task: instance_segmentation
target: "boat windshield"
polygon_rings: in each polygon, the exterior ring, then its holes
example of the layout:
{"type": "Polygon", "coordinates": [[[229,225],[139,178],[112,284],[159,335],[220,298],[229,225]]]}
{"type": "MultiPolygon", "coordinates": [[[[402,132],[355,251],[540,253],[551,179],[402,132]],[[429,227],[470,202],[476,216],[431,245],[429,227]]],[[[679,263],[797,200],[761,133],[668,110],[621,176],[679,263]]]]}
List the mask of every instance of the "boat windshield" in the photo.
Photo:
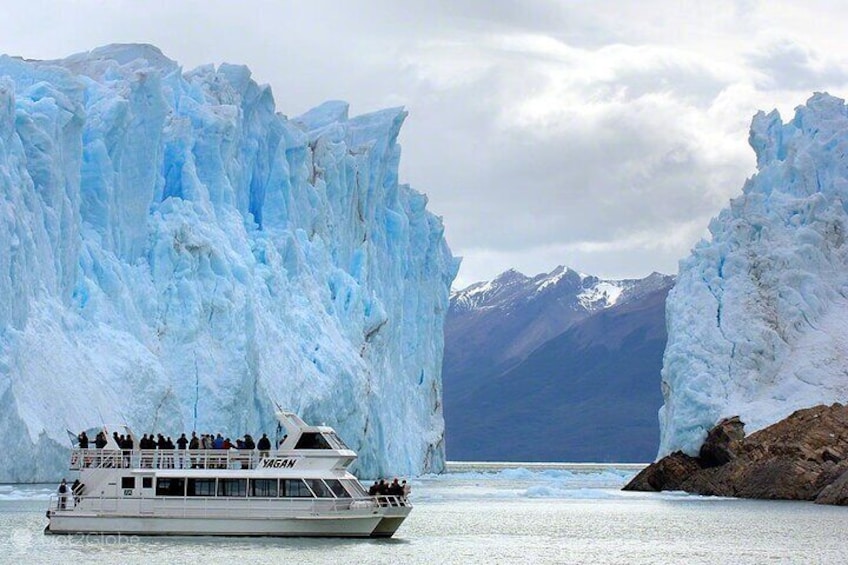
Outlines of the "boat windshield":
{"type": "Polygon", "coordinates": [[[338,435],[334,432],[329,432],[324,435],[329,441],[331,445],[333,445],[335,449],[341,449],[345,450],[349,449],[349,448],[338,435]]]}
{"type": "Polygon", "coordinates": [[[331,431],[322,433],[314,432],[304,432],[298,440],[295,449],[325,449],[346,450],[350,449],[336,433],[331,431]]]}
{"type": "Polygon", "coordinates": [[[315,432],[304,432],[298,440],[295,449],[334,449],[328,442],[322,434],[315,432]]]}

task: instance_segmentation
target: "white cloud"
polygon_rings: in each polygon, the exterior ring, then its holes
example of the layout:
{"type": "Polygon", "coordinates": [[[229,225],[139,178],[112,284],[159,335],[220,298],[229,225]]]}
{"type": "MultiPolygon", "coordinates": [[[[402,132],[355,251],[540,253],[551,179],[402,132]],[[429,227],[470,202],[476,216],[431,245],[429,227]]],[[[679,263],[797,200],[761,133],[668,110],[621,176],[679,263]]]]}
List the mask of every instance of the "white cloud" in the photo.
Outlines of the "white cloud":
{"type": "Polygon", "coordinates": [[[293,116],[326,99],[347,99],[356,113],[402,104],[411,112],[402,133],[402,179],[430,196],[430,209],[443,217],[453,251],[465,257],[460,283],[490,278],[511,266],[532,274],[566,263],[584,272],[609,276],[635,276],[657,270],[670,272],[704,232],[707,224],[753,171],[754,156],[747,144],[747,127],[756,110],[778,108],[785,119],[817,89],[844,96],[848,81],[845,29],[848,18],[840,1],[811,0],[802,4],[723,0],[712,2],[648,0],[638,3],[493,0],[376,0],[348,3],[319,0],[296,3],[208,0],[133,2],[129,0],[57,2],[34,0],[6,6],[0,26],[6,52],[37,58],[55,58],[110,42],[151,42],[188,68],[207,62],[235,62],[249,65],[258,81],[272,84],[280,111],[293,116]]]}

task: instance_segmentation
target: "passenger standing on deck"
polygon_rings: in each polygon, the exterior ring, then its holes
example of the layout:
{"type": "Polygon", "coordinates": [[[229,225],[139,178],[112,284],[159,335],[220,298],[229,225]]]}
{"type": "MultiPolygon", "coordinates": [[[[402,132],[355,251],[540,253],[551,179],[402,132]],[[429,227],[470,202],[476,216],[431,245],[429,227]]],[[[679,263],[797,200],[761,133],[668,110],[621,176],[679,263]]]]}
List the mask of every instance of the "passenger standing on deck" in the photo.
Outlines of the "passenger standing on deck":
{"type": "Polygon", "coordinates": [[[397,478],[395,478],[389,487],[389,494],[395,496],[402,496],[403,492],[401,487],[397,478]]]}
{"type": "Polygon", "coordinates": [[[164,468],[167,455],[165,452],[167,446],[165,438],[162,434],[157,434],[156,439],[151,435],[150,441],[151,449],[157,450],[156,451],[154,459],[155,462],[153,466],[155,468],[164,468]]]}
{"type": "MultiPolygon", "coordinates": [[[[193,430],[191,439],[188,444],[189,450],[200,450],[200,441],[197,436],[193,430]]],[[[189,455],[190,463],[190,468],[197,468],[197,463],[200,458],[197,455],[193,456],[189,455]]]]}
{"type": "Polygon", "coordinates": [[[166,441],[166,449],[170,451],[169,468],[174,468],[175,464],[174,462],[177,456],[175,452],[176,447],[173,441],[170,436],[167,436],[166,441]]]}
{"type": "Polygon", "coordinates": [[[186,456],[185,451],[189,442],[184,432],[176,441],[177,448],[181,451],[178,456],[179,460],[179,468],[186,468],[186,456]]]}
{"type": "Polygon", "coordinates": [[[65,478],[63,478],[58,488],[58,503],[60,509],[66,509],[66,504],[68,489],[65,478]]]}
{"type": "MultiPolygon", "coordinates": [[[[143,451],[150,449],[149,440],[147,434],[143,434],[142,438],[139,441],[139,448],[143,451]]],[[[140,462],[142,467],[148,467],[149,458],[143,455],[142,456],[140,462]]]]}
{"type": "Polygon", "coordinates": [[[263,434],[259,441],[257,446],[260,452],[260,457],[268,457],[271,448],[271,444],[267,434],[263,433],[263,434]]]}
{"type": "Polygon", "coordinates": [[[122,434],[119,436],[115,435],[114,437],[118,448],[121,452],[121,456],[120,461],[122,461],[121,467],[128,467],[128,455],[126,451],[126,437],[122,434]]]}
{"type": "Polygon", "coordinates": [[[134,447],[134,443],[131,435],[129,433],[125,436],[121,436],[123,442],[121,447],[124,452],[124,466],[126,467],[130,466],[131,460],[130,462],[131,453],[134,447]]]}
{"type": "Polygon", "coordinates": [[[79,434],[78,438],[79,448],[82,449],[86,449],[88,448],[89,440],[87,436],[85,431],[84,431],[79,434]]]}

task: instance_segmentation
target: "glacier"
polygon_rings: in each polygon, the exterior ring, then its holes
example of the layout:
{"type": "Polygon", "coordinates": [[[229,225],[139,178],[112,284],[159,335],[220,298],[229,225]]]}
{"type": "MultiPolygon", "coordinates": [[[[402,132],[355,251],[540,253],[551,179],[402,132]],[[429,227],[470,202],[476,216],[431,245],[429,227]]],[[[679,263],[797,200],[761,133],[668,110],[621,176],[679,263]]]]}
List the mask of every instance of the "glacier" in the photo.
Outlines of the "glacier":
{"type": "Polygon", "coordinates": [[[756,154],[757,173],[745,182],[742,193],[709,224],[710,239],[701,241],[680,264],[678,280],[667,301],[668,342],[663,361],[662,382],[664,404],[660,411],[661,442],[658,458],[677,450],[696,456],[708,430],[723,417],[739,415],[750,433],[780,420],[799,408],[848,400],[848,247],[845,242],[848,213],[848,114],[844,100],[818,92],[795,111],[794,119],[784,124],[778,112],[755,114],[748,139],[756,154]]]}
{"type": "Polygon", "coordinates": [[[138,433],[221,432],[232,437],[274,431],[276,405],[296,412],[309,422],[331,424],[358,454],[357,472],[370,477],[440,471],[444,464],[441,376],[444,319],[458,263],[446,244],[442,220],[427,210],[427,197],[398,182],[400,147],[396,140],[407,112],[399,107],[350,118],[346,102],[328,102],[291,120],[277,111],[270,87],[256,83],[245,65],[206,65],[187,72],[152,45],[111,45],[51,62],[0,56],[0,433],[4,439],[4,457],[0,458],[0,482],[53,481],[67,469],[68,430],[77,431],[94,425],[127,423],[138,433]]]}

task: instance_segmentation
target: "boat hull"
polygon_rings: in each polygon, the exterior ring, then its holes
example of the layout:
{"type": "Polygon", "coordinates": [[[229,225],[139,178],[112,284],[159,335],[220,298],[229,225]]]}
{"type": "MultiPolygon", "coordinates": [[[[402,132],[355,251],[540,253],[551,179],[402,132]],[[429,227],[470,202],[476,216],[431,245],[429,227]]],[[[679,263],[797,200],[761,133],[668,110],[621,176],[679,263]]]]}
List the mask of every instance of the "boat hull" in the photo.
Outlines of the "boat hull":
{"type": "Polygon", "coordinates": [[[383,517],[372,532],[370,537],[391,537],[399,527],[406,517],[383,517]]]}
{"type": "MultiPolygon", "coordinates": [[[[395,524],[379,526],[387,519],[382,516],[367,516],[343,518],[227,518],[137,517],[62,515],[53,515],[44,533],[51,534],[84,534],[134,536],[249,536],[276,537],[390,537],[403,520],[395,524]]],[[[393,517],[392,522],[398,521],[393,517]]]]}

